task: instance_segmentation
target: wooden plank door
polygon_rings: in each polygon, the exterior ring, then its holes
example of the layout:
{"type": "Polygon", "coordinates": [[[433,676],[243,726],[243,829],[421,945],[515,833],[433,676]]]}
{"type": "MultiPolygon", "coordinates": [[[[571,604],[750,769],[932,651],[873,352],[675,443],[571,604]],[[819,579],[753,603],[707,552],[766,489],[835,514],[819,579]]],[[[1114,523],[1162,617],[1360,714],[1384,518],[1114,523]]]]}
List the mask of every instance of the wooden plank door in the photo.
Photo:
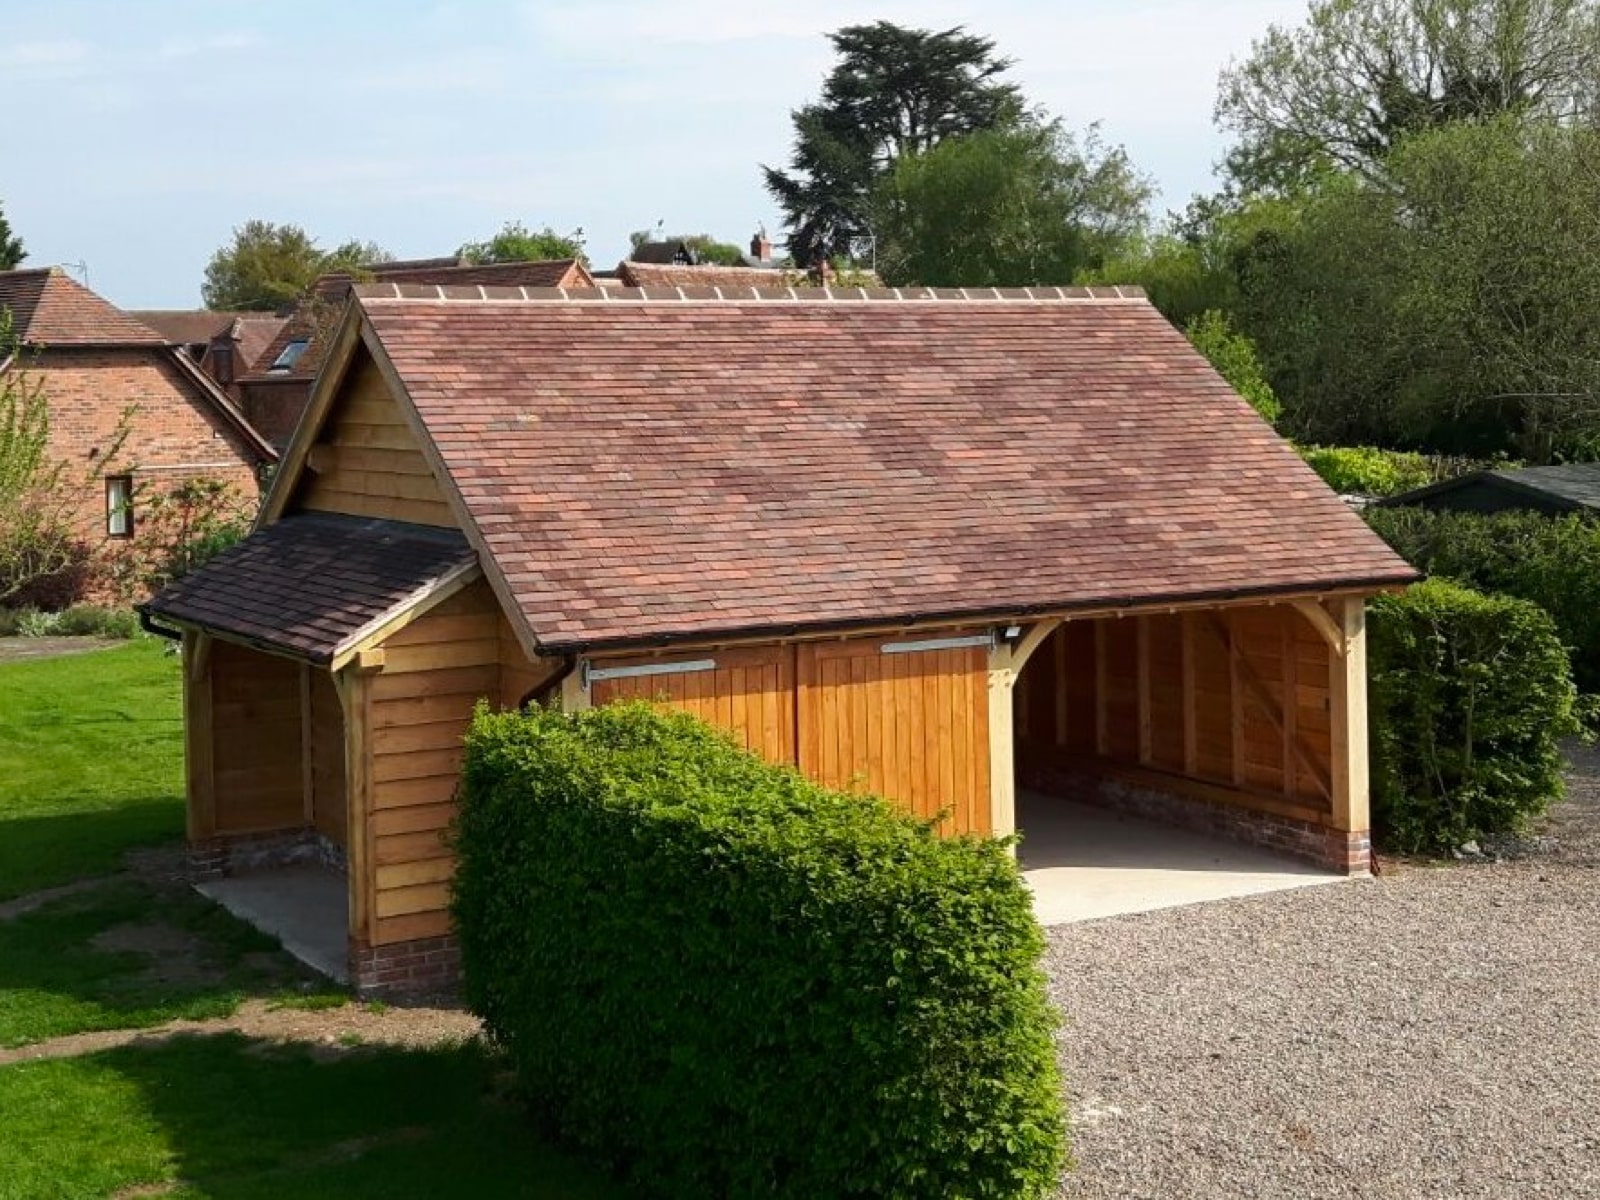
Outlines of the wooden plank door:
{"type": "Polygon", "coordinates": [[[904,639],[852,639],[800,645],[798,655],[799,766],[804,773],[829,787],[881,795],[928,819],[944,813],[943,833],[991,832],[988,697],[988,649],[984,646],[907,650],[904,639]]]}

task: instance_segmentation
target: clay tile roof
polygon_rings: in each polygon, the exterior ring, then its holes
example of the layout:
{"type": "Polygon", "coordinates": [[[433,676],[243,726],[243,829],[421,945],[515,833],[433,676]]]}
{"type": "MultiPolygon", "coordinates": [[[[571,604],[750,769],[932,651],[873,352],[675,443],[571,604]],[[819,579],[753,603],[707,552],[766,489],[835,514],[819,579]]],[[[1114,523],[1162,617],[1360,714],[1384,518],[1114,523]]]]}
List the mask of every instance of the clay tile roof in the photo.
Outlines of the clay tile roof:
{"type": "Polygon", "coordinates": [[[654,292],[528,293],[464,302],[456,290],[392,284],[359,289],[367,320],[406,387],[491,560],[546,650],[927,619],[1022,617],[1030,612],[1390,586],[1415,577],[1135,290],[1091,289],[892,293],[763,293],[749,300],[656,300],[654,292]]]}
{"type": "Polygon", "coordinates": [[[261,314],[206,310],[130,310],[129,315],[163,335],[169,342],[186,345],[202,345],[208,343],[215,337],[227,333],[237,319],[261,314]]]}
{"type": "Polygon", "coordinates": [[[706,287],[711,286],[771,289],[806,284],[805,272],[746,267],[665,265],[632,261],[624,261],[617,266],[617,278],[627,287],[706,287]]]}
{"type": "Polygon", "coordinates": [[[256,365],[287,323],[287,318],[270,314],[252,313],[241,315],[231,331],[239,346],[239,370],[243,371],[256,365]]]}
{"type": "Polygon", "coordinates": [[[474,569],[477,558],[460,532],[374,519],[320,513],[295,515],[269,526],[172,584],[140,608],[156,617],[199,626],[224,637],[281,651],[317,664],[326,664],[390,614],[451,575],[474,569]]]}
{"type": "Polygon", "coordinates": [[[113,305],[66,275],[60,268],[51,268],[0,272],[0,309],[11,310],[14,332],[26,346],[168,345],[166,336],[113,305]]]}
{"type": "Polygon", "coordinates": [[[350,292],[365,287],[382,287],[389,282],[405,285],[446,286],[468,288],[488,287],[547,288],[595,286],[593,279],[579,261],[570,258],[481,265],[461,264],[451,259],[379,264],[369,269],[377,282],[359,285],[349,274],[336,273],[322,276],[312,285],[311,296],[302,302],[266,346],[251,360],[250,380],[292,379],[309,380],[317,375],[326,357],[326,338],[337,326],[337,318],[350,292]],[[293,340],[306,339],[310,344],[287,371],[271,371],[272,365],[293,340]]]}
{"type": "Polygon", "coordinates": [[[541,260],[492,264],[466,264],[447,266],[396,267],[393,263],[374,270],[374,277],[380,281],[469,286],[479,285],[498,286],[555,287],[593,285],[588,273],[574,258],[556,260],[541,260]]]}

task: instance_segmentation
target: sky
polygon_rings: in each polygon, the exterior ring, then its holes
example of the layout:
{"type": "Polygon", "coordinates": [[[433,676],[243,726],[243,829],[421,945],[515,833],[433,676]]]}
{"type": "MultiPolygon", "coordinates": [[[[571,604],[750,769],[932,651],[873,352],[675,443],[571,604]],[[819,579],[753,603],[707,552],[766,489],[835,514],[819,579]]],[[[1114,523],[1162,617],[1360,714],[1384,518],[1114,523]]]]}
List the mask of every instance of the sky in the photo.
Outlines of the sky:
{"type": "Polygon", "coordinates": [[[832,61],[827,31],[878,18],[927,29],[963,25],[995,40],[1027,98],[1079,130],[1093,122],[1157,184],[1159,213],[1214,185],[1212,170],[1227,142],[1211,121],[1218,72],[1273,23],[1299,24],[1305,0],[882,0],[874,5],[832,0],[583,0],[473,3],[187,0],[6,0],[0,71],[10,114],[0,141],[0,206],[29,253],[25,266],[61,264],[123,308],[196,307],[206,261],[249,218],[301,224],[326,248],[359,237],[404,258],[444,255],[513,221],[583,233],[592,262],[607,268],[625,255],[629,231],[665,224],[669,233],[705,232],[742,245],[762,224],[778,235],[781,217],[762,185],[759,166],[787,163],[793,109],[814,98],[832,61]]]}

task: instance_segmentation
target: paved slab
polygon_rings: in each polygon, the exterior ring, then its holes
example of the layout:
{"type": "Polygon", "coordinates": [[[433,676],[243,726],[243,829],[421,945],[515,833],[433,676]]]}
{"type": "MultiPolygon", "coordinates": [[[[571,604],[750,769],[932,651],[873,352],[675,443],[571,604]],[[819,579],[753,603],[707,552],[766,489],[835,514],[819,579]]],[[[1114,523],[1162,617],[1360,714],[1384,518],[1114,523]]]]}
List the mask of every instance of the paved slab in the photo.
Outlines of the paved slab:
{"type": "Polygon", "coordinates": [[[285,950],[302,962],[339,983],[348,983],[347,939],[348,935],[348,889],[345,874],[320,865],[306,864],[214,880],[195,885],[197,891],[225,907],[230,913],[277,937],[285,950]]]}
{"type": "Polygon", "coordinates": [[[1252,894],[1342,881],[1343,876],[1266,851],[1055,797],[1025,792],[1018,796],[1018,823],[1023,835],[1018,862],[1034,895],[1035,909],[1041,924],[1048,926],[1141,912],[1252,894]]]}

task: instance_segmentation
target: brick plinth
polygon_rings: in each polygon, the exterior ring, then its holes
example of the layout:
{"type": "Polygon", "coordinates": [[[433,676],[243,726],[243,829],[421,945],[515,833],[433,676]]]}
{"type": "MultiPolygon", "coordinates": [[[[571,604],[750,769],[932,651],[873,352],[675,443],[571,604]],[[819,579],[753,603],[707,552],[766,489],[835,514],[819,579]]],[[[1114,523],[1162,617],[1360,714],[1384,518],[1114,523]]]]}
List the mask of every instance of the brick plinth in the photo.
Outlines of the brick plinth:
{"type": "Polygon", "coordinates": [[[374,946],[353,943],[350,953],[350,979],[360,995],[371,996],[452,993],[459,991],[460,969],[460,949],[454,934],[374,946]]]}
{"type": "Polygon", "coordinates": [[[1367,875],[1371,866],[1370,835],[1366,831],[1351,833],[1285,816],[1166,791],[1085,771],[1056,767],[1026,769],[1021,782],[1024,787],[1234,841],[1259,846],[1348,875],[1367,875]]]}
{"type": "Polygon", "coordinates": [[[301,827],[292,829],[259,833],[223,835],[190,842],[188,849],[188,875],[191,880],[198,882],[246,872],[265,870],[314,861],[338,870],[346,868],[344,852],[312,828],[301,827]]]}

